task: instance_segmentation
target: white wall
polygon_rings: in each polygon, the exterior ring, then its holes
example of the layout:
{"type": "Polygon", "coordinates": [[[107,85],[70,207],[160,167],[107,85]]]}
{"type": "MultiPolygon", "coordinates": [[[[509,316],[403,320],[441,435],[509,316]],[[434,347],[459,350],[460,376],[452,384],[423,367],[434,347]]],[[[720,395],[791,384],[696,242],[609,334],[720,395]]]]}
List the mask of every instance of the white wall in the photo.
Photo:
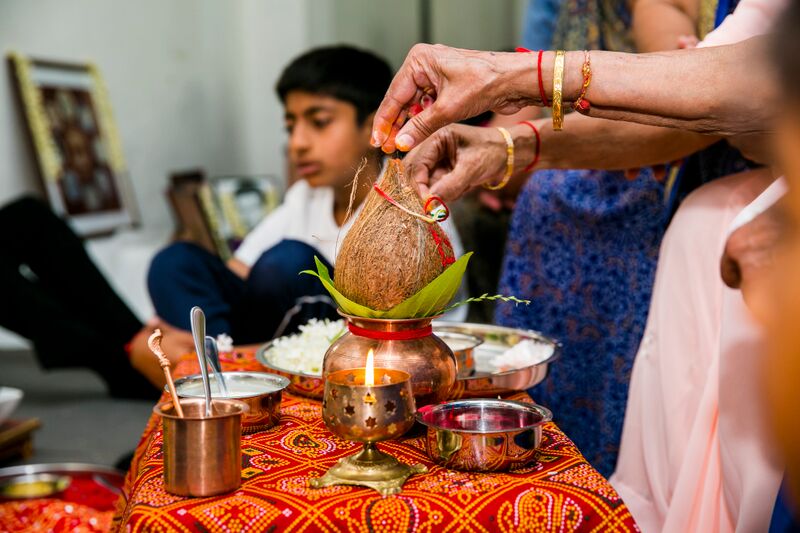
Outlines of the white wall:
{"type": "MultiPolygon", "coordinates": [[[[265,173],[283,175],[284,164],[281,150],[285,142],[280,107],[272,87],[283,65],[307,47],[307,1],[273,0],[0,0],[0,51],[3,55],[12,50],[31,56],[58,60],[95,62],[105,78],[143,222],[143,229],[89,242],[89,250],[120,293],[143,318],[151,313],[144,282],[149,256],[168,239],[173,226],[163,192],[169,172],[180,169],[202,167],[210,173],[265,173]]],[[[38,179],[28,145],[24,123],[15,100],[6,63],[2,62],[0,77],[0,204],[25,192],[37,190],[38,179]]],[[[0,345],[18,344],[0,330],[0,345]]]]}
{"type": "MultiPolygon", "coordinates": [[[[419,36],[419,1],[371,0],[0,0],[0,51],[4,55],[13,50],[30,56],[65,61],[91,61],[98,66],[106,82],[143,222],[143,229],[92,242],[88,248],[115,287],[143,318],[151,312],[143,280],[150,255],[167,239],[173,227],[163,192],[170,171],[201,166],[211,174],[232,173],[284,175],[282,111],[272,89],[281,70],[288,61],[311,45],[348,42],[375,49],[397,67],[419,36]]],[[[504,48],[517,42],[522,0],[431,0],[433,41],[474,48],[504,48]]],[[[38,182],[24,124],[13,94],[5,60],[0,67],[0,204],[38,187],[38,182]]],[[[7,339],[0,329],[0,346],[7,339]]]]}
{"type": "MultiPolygon", "coordinates": [[[[401,65],[409,48],[420,40],[420,22],[421,2],[417,0],[410,1],[384,0],[349,0],[321,1],[309,0],[308,21],[310,45],[319,45],[338,43],[350,43],[375,50],[388,60],[395,69],[401,65]]],[[[430,0],[430,22],[431,42],[466,48],[484,50],[502,50],[516,47],[520,41],[524,10],[528,0],[430,0]]]]}
{"type": "MultiPolygon", "coordinates": [[[[15,50],[35,57],[96,62],[105,78],[145,226],[167,232],[171,224],[163,194],[166,176],[171,170],[200,166],[212,173],[282,173],[282,162],[279,150],[283,137],[279,108],[271,87],[283,64],[306,47],[305,2],[249,0],[224,1],[220,0],[72,0],[68,2],[57,0],[3,0],[0,4],[0,51],[15,50]]],[[[36,180],[22,125],[4,63],[0,88],[0,202],[34,188],[36,180]]]]}

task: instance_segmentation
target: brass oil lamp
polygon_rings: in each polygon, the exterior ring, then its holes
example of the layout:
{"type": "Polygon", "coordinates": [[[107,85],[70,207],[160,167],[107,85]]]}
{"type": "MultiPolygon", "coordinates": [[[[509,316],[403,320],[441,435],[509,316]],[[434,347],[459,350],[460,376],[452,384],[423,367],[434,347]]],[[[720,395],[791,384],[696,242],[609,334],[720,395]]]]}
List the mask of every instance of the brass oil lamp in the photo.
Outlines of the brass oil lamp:
{"type": "Polygon", "coordinates": [[[404,371],[410,375],[411,386],[417,408],[446,400],[457,378],[456,358],[449,346],[432,332],[432,322],[436,317],[408,319],[373,319],[342,314],[346,319],[348,330],[327,349],[323,364],[323,376],[327,377],[340,370],[360,367],[363,363],[363,355],[372,349],[373,354],[376,367],[404,371]]]}
{"type": "Polygon", "coordinates": [[[330,431],[342,439],[364,443],[362,450],[354,455],[341,459],[321,477],[310,479],[310,485],[315,488],[338,484],[367,486],[374,489],[384,496],[400,492],[406,479],[414,474],[427,472],[427,468],[423,464],[405,465],[376,447],[377,442],[397,438],[410,429],[414,423],[415,405],[409,373],[402,371],[374,366],[374,352],[369,350],[366,368],[347,368],[327,373],[323,403],[323,420],[330,431]]]}

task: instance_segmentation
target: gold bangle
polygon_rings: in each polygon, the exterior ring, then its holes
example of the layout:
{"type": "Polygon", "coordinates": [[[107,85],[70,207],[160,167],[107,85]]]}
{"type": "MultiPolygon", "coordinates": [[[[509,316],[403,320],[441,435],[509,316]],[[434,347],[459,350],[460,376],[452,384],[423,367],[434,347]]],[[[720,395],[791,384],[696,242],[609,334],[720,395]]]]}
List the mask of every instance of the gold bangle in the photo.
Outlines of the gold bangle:
{"type": "Polygon", "coordinates": [[[563,127],[564,114],[562,104],[562,96],[564,72],[565,50],[557,50],[554,65],[553,78],[552,113],[553,127],[554,131],[561,131],[563,127]]]}
{"type": "Polygon", "coordinates": [[[495,128],[502,134],[507,146],[507,158],[505,175],[499,183],[495,185],[487,184],[489,183],[483,184],[483,187],[489,190],[499,190],[506,186],[512,176],[514,168],[514,144],[512,136],[506,128],[500,127],[495,128]]]}

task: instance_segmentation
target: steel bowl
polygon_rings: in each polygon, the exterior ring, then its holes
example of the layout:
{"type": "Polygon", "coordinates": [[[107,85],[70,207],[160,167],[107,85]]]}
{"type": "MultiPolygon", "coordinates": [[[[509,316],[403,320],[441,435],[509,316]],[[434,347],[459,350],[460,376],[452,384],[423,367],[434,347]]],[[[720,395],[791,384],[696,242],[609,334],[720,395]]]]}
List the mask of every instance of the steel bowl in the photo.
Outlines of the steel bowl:
{"type": "Polygon", "coordinates": [[[415,418],[428,429],[426,440],[428,454],[433,461],[442,466],[459,470],[484,472],[501,471],[523,467],[535,459],[542,435],[542,425],[552,420],[552,414],[547,408],[534,404],[500,399],[469,399],[451,401],[419,408],[415,418]]]}
{"type": "MultiPolygon", "coordinates": [[[[249,412],[242,415],[242,433],[251,434],[271,428],[279,423],[282,392],[290,383],[288,378],[274,374],[258,372],[223,372],[229,391],[228,398],[240,400],[249,406],[249,412]]],[[[200,373],[175,380],[175,384],[178,395],[182,398],[203,398],[203,389],[202,378],[200,373]]],[[[212,398],[226,398],[221,393],[216,383],[216,378],[212,374],[210,378],[212,398]]]]}
{"type": "Polygon", "coordinates": [[[484,342],[481,338],[474,335],[464,333],[434,329],[434,334],[446,343],[454,353],[457,365],[457,376],[459,379],[469,377],[474,375],[476,371],[476,366],[474,354],[476,348],[484,342]]]}

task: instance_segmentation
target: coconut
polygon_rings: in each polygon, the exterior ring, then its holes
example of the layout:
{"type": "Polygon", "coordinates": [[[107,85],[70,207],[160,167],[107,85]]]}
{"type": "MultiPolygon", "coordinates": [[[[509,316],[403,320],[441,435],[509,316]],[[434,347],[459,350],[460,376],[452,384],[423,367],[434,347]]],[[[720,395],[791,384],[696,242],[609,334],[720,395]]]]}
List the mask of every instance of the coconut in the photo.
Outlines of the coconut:
{"type": "MultiPolygon", "coordinates": [[[[438,223],[421,220],[395,205],[373,188],[366,198],[364,207],[343,241],[336,260],[334,282],[337,289],[350,300],[375,310],[388,310],[415,294],[443,272],[455,259],[450,240],[438,223]]],[[[391,159],[378,182],[378,187],[384,194],[409,211],[425,217],[424,205],[416,187],[399,159],[391,159]]]]}

